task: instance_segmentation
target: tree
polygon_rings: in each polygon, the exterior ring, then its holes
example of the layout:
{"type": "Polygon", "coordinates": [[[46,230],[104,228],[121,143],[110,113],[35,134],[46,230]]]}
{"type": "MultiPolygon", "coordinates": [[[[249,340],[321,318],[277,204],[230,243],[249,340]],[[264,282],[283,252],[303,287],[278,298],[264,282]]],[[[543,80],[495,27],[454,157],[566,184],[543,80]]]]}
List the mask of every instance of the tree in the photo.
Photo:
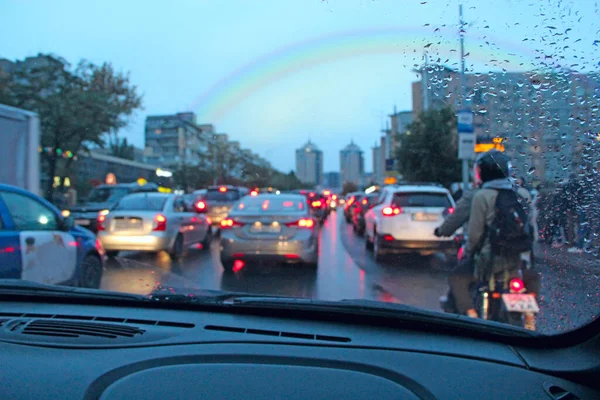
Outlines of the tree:
{"type": "Polygon", "coordinates": [[[134,146],[128,144],[127,138],[119,138],[115,133],[109,137],[109,149],[112,156],[118,157],[130,160],[134,160],[134,146]]]}
{"type": "Polygon", "coordinates": [[[399,147],[396,154],[400,172],[406,181],[431,181],[438,182],[448,187],[452,182],[461,181],[461,166],[457,154],[456,139],[456,119],[454,111],[448,107],[440,110],[432,110],[422,113],[416,121],[409,125],[408,133],[399,136],[399,147]]]}
{"type": "Polygon", "coordinates": [[[104,146],[105,142],[103,135],[126,126],[128,117],[137,109],[141,107],[141,98],[137,93],[137,88],[129,83],[129,75],[115,72],[111,64],[107,63],[97,66],[83,59],[74,70],[64,59],[50,55],[39,54],[34,64],[25,62],[17,64],[18,68],[0,81],[0,102],[39,113],[41,128],[42,161],[46,163],[47,186],[45,195],[51,199],[54,191],[54,177],[60,169],[68,171],[77,153],[87,150],[90,145],[104,146]]]}

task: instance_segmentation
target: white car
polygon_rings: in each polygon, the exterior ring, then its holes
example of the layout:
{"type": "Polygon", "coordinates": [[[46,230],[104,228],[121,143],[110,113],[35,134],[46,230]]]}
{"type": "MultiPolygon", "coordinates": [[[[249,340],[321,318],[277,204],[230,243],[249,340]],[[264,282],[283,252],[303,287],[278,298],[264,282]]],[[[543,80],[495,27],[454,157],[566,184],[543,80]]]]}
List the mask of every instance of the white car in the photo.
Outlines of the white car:
{"type": "Polygon", "coordinates": [[[380,195],[375,204],[365,215],[365,228],[366,248],[373,251],[376,260],[380,260],[383,255],[391,253],[418,253],[425,256],[440,252],[444,252],[454,257],[460,245],[454,238],[439,238],[434,235],[435,228],[441,225],[445,217],[454,212],[455,203],[449,191],[443,187],[433,184],[408,184],[387,186],[383,187],[380,195]]]}

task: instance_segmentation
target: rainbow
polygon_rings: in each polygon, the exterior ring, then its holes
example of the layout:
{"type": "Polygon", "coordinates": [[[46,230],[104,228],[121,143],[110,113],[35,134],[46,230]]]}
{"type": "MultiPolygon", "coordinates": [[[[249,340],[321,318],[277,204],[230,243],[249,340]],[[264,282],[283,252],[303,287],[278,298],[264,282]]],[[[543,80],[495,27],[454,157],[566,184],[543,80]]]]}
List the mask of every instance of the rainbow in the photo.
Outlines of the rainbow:
{"type": "MultiPolygon", "coordinates": [[[[448,59],[458,61],[458,40],[455,28],[440,28],[432,35],[433,27],[389,27],[385,28],[358,30],[333,33],[290,44],[263,55],[241,66],[211,85],[209,89],[193,100],[188,109],[195,111],[201,121],[217,123],[222,117],[248,97],[271,84],[313,67],[346,59],[368,55],[389,54],[412,57],[420,62],[423,52],[427,51],[433,63],[440,57],[442,64],[448,59]]],[[[471,65],[480,65],[499,70],[503,68],[520,69],[535,58],[536,53],[523,45],[493,37],[487,33],[477,32],[470,32],[465,38],[467,49],[467,63],[471,65]]]]}

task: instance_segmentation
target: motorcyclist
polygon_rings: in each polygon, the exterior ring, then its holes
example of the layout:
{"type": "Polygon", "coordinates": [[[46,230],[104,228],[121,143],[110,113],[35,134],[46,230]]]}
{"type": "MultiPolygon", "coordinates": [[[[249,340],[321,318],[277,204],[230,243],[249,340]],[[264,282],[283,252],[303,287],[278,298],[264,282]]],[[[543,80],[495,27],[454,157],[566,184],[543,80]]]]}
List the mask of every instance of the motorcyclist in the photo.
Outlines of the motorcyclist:
{"type": "MultiPolygon", "coordinates": [[[[464,258],[457,266],[449,278],[450,290],[458,312],[472,317],[478,316],[473,304],[469,290],[469,286],[475,281],[473,258],[477,256],[478,266],[491,267],[495,274],[497,266],[503,263],[513,266],[520,262],[522,255],[515,255],[515,260],[494,260],[494,265],[490,266],[490,248],[486,235],[486,227],[492,224],[495,214],[494,205],[499,190],[514,189],[513,184],[509,177],[510,163],[507,156],[495,149],[479,156],[474,165],[476,186],[481,185],[481,189],[477,189],[465,194],[457,206],[452,219],[448,219],[444,224],[435,230],[436,235],[451,236],[450,228],[455,230],[464,223],[467,217],[469,221],[468,228],[469,235],[464,258]],[[469,208],[468,203],[471,203],[468,217],[464,210],[469,208]]],[[[535,273],[528,273],[527,279],[529,290],[535,293],[539,292],[539,279],[535,273]]],[[[517,194],[527,201],[532,202],[529,192],[522,188],[517,188],[517,194]]],[[[531,265],[531,255],[529,255],[529,265],[531,265]]]]}

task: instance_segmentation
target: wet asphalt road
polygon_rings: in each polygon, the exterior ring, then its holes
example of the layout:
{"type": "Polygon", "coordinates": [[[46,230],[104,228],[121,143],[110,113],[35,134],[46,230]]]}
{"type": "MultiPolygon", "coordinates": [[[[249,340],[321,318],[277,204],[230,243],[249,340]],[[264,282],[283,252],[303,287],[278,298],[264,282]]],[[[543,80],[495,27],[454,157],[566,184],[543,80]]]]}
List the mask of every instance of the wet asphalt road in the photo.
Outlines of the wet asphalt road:
{"type": "MultiPolygon", "coordinates": [[[[372,254],[365,249],[364,239],[355,235],[350,225],[345,223],[341,212],[333,212],[320,230],[319,266],[317,270],[309,270],[299,265],[247,265],[235,274],[224,274],[219,259],[218,241],[213,242],[209,249],[191,248],[186,256],[179,262],[172,261],[167,254],[122,253],[117,259],[109,261],[102,280],[102,289],[143,294],[148,294],[158,286],[171,287],[182,293],[187,288],[220,290],[321,299],[325,300],[362,299],[401,303],[440,312],[439,297],[447,292],[448,267],[439,257],[391,256],[383,262],[377,263],[373,260],[372,254]]],[[[568,268],[558,262],[541,263],[537,265],[542,275],[541,312],[538,319],[538,330],[547,333],[556,333],[580,326],[600,313],[600,289],[597,266],[581,266],[582,269],[568,268]]]]}

